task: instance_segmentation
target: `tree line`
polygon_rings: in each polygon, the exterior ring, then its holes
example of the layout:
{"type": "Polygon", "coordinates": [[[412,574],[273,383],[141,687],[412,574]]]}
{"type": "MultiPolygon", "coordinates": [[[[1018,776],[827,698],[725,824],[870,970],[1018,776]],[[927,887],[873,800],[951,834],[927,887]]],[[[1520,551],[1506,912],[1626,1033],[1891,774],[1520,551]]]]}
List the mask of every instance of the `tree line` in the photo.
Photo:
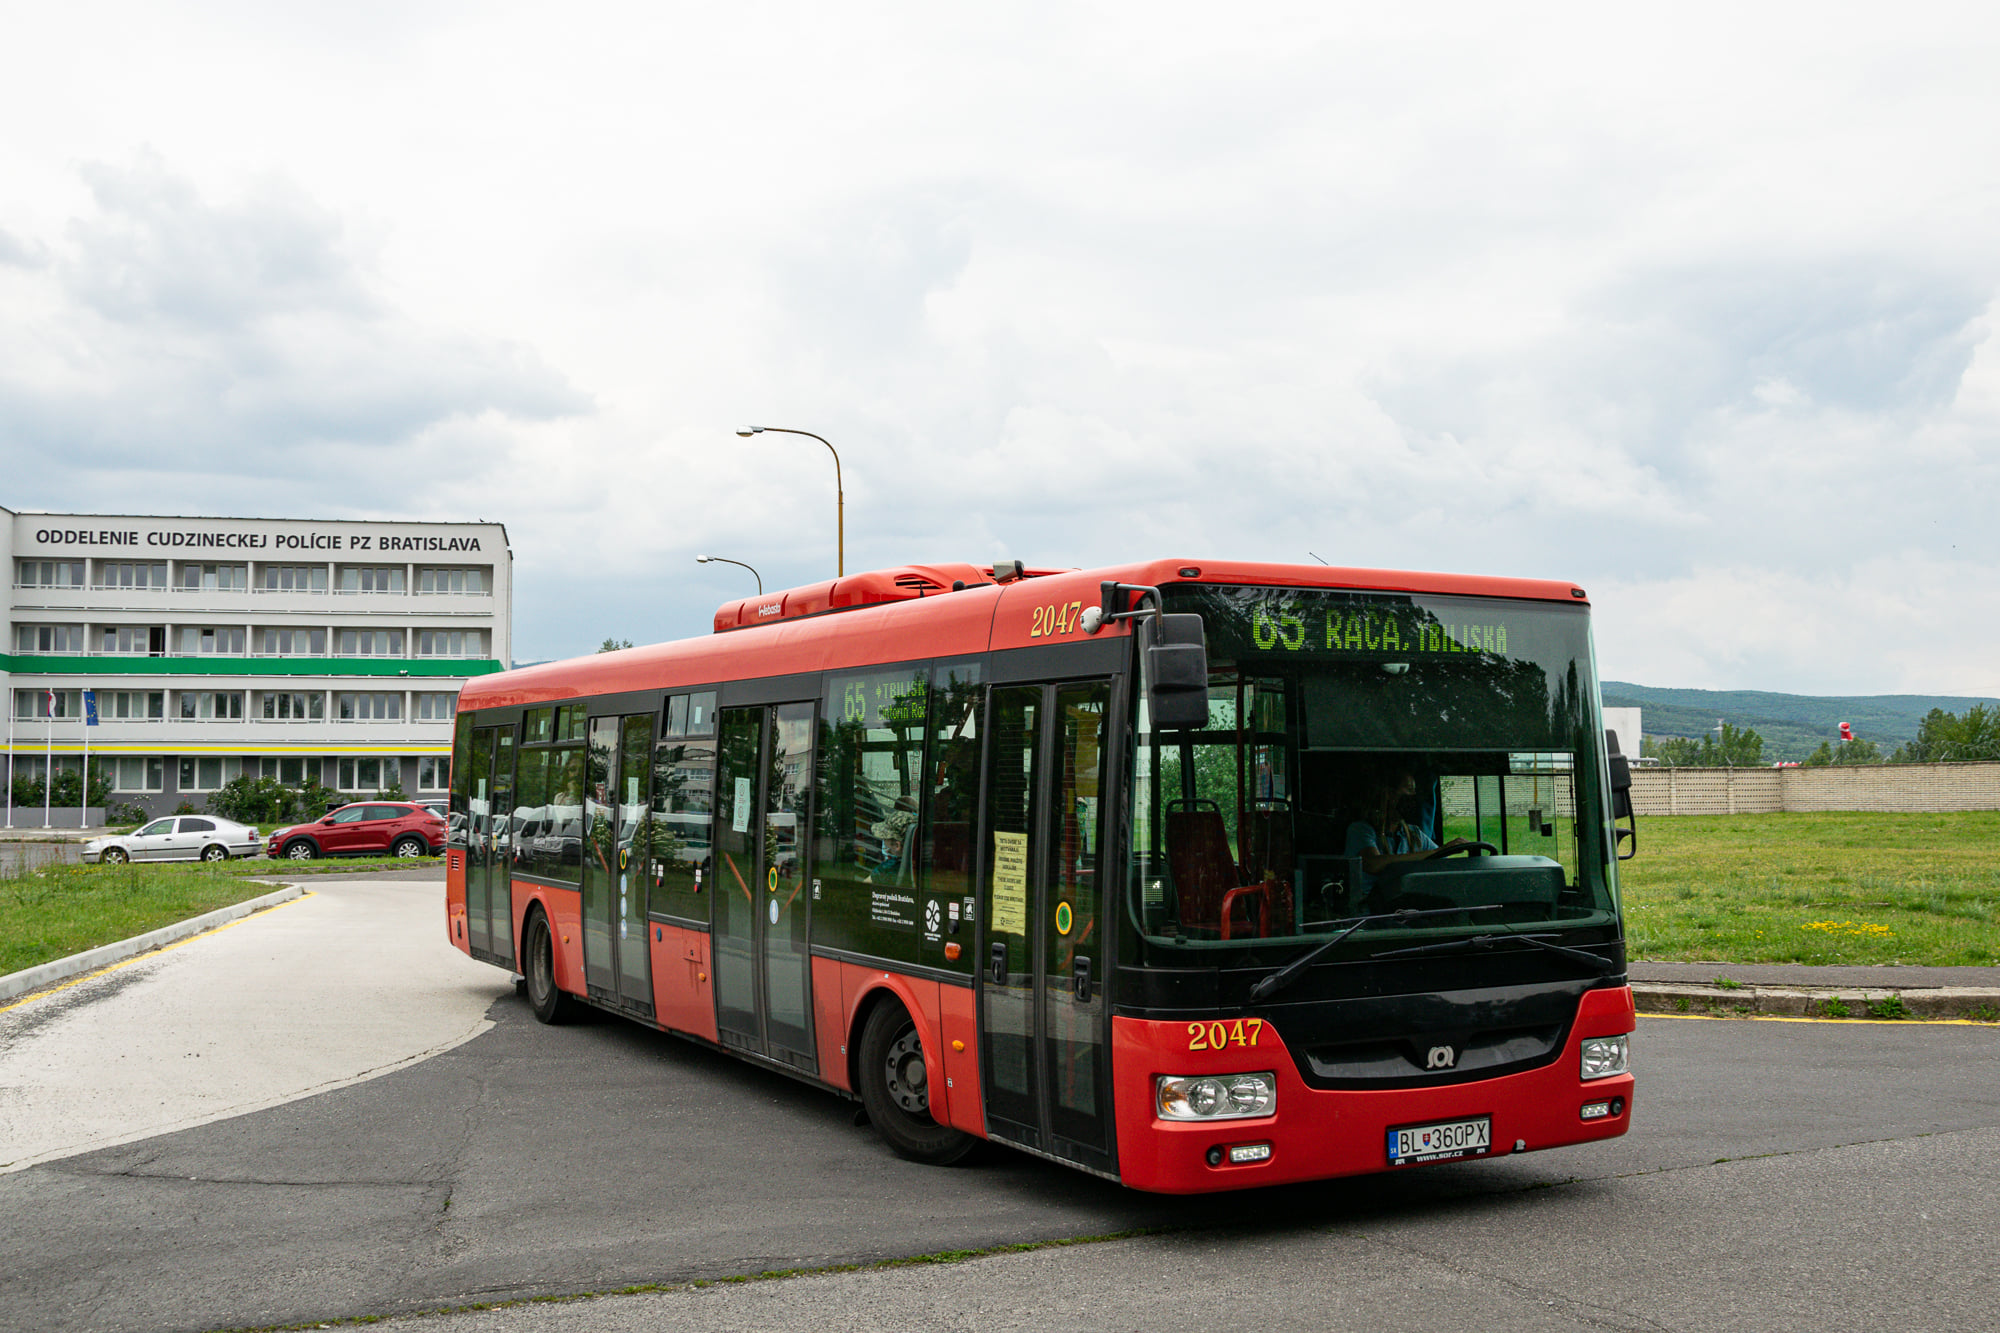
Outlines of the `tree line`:
{"type": "MultiPolygon", "coordinates": [[[[1935,707],[1921,720],[1917,737],[1884,758],[1880,746],[1871,740],[1824,741],[1801,764],[1808,767],[1991,760],[2000,760],[2000,711],[1981,704],[1970,707],[1963,717],[1935,707]]],[[[1752,728],[1738,728],[1724,721],[1717,732],[1697,738],[1677,737],[1643,738],[1641,756],[1658,759],[1660,766],[1763,767],[1764,739],[1752,728]]]]}

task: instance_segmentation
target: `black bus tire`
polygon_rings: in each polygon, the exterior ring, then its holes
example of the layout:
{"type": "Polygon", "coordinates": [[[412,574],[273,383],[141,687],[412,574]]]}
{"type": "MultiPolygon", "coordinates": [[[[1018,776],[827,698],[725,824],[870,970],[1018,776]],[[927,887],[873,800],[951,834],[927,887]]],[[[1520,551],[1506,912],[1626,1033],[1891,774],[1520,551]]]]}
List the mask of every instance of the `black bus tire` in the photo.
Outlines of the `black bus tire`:
{"type": "Polygon", "coordinates": [[[930,1113],[923,1049],[913,1021],[900,1002],[887,998],[874,1007],[863,1026],[858,1055],[859,1091],[871,1122],[895,1153],[908,1159],[932,1165],[948,1165],[963,1158],[979,1144],[978,1138],[937,1122],[930,1113]]]}
{"type": "Polygon", "coordinates": [[[579,1005],[557,986],[554,970],[553,937],[545,914],[537,907],[529,916],[523,960],[528,1001],[537,1020],[547,1025],[560,1025],[573,1021],[579,1005]]]}

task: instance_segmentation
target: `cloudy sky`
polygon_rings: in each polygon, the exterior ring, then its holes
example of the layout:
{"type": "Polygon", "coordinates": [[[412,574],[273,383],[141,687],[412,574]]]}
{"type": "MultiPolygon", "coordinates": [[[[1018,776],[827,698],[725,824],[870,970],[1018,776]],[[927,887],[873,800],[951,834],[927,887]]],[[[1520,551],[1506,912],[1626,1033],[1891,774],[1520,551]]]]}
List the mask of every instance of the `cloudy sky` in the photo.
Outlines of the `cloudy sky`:
{"type": "Polygon", "coordinates": [[[515,545],[517,657],[533,659],[702,632],[716,603],[749,592],[748,574],[696,553],[748,560],[776,588],[832,575],[832,460],[810,439],[732,434],[745,421],[816,430],[842,449],[849,570],[936,559],[1079,565],[1154,556],[1233,557],[1563,577],[1591,591],[1605,675],[1649,684],[1827,693],[2000,693],[2000,351],[1990,336],[2000,261],[2000,20],[1977,6],[1509,6],[428,3],[0,4],[0,505],[70,511],[502,520],[515,545]]]}

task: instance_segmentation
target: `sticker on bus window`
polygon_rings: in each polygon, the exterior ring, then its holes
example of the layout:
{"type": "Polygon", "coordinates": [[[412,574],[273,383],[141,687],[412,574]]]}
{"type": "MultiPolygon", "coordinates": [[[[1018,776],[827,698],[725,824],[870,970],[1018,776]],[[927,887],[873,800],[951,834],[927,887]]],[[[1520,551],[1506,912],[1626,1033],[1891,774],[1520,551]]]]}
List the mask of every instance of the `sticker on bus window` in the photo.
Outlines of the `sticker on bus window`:
{"type": "Polygon", "coordinates": [[[750,778],[740,777],[735,780],[735,789],[732,822],[732,831],[739,833],[747,832],[751,815],[752,793],[752,783],[750,778]]]}
{"type": "Polygon", "coordinates": [[[1027,935],[1027,834],[995,831],[991,907],[991,928],[999,934],[1027,935]]]}

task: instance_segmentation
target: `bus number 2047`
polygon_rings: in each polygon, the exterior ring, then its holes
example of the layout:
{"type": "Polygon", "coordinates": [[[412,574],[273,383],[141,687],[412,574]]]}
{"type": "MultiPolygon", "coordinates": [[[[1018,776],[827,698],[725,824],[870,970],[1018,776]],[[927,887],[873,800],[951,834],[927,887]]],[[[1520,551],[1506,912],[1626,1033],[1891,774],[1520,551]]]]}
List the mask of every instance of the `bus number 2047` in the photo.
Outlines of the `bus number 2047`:
{"type": "Polygon", "coordinates": [[[1207,1050],[1221,1050],[1230,1045],[1256,1047],[1265,1021],[1256,1017],[1228,1022],[1219,1021],[1188,1023],[1187,1028],[1190,1039],[1188,1049],[1192,1051],[1207,1050]]]}
{"type": "Polygon", "coordinates": [[[1058,604],[1031,608],[1031,626],[1029,638],[1074,634],[1080,621],[1082,601],[1074,601],[1067,604],[1058,604]]]}

